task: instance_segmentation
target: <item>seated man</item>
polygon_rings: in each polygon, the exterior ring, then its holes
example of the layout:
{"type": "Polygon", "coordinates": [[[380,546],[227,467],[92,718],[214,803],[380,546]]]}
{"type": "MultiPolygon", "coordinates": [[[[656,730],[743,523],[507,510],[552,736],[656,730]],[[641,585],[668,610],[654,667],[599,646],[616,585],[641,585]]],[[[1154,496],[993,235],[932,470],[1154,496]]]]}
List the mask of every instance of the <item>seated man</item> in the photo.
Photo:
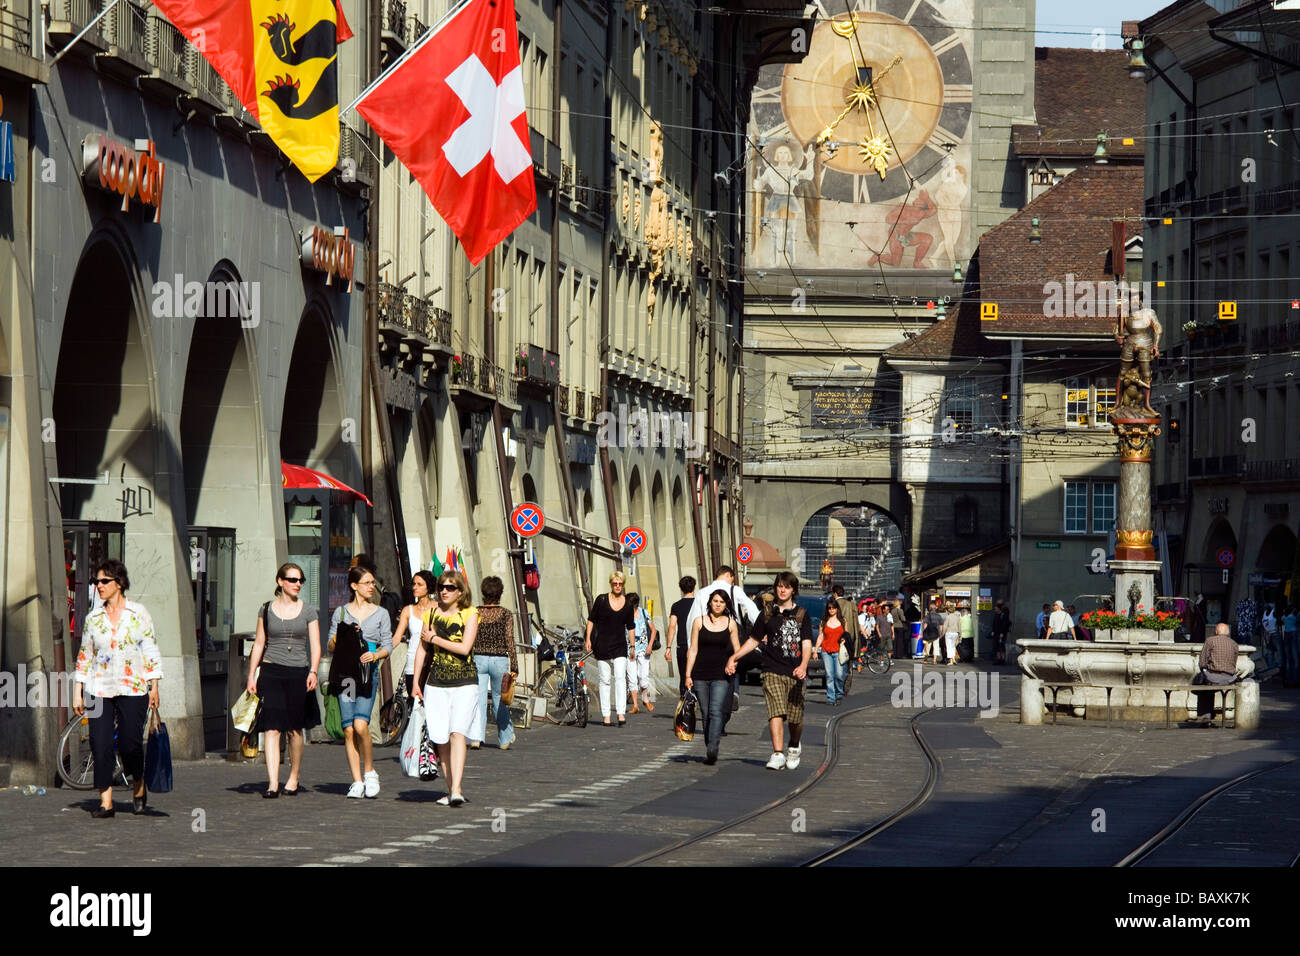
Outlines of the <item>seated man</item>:
{"type": "MultiPolygon", "coordinates": [[[[1198,663],[1201,669],[1193,683],[1221,685],[1233,683],[1236,679],[1238,644],[1231,638],[1229,624],[1219,623],[1213,636],[1205,641],[1198,663]]],[[[1197,692],[1197,719],[1207,723],[1212,720],[1215,694],[1210,692],[1197,692]]]]}

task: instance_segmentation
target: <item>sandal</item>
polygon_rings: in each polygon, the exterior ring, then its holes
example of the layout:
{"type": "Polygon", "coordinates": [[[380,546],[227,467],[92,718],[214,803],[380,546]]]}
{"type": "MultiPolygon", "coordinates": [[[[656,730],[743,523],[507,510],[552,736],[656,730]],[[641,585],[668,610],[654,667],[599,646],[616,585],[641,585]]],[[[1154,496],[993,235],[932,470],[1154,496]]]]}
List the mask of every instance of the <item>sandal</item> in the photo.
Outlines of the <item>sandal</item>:
{"type": "Polygon", "coordinates": [[[652,712],[655,710],[653,702],[647,700],[645,703],[645,706],[648,712],[652,712]]]}

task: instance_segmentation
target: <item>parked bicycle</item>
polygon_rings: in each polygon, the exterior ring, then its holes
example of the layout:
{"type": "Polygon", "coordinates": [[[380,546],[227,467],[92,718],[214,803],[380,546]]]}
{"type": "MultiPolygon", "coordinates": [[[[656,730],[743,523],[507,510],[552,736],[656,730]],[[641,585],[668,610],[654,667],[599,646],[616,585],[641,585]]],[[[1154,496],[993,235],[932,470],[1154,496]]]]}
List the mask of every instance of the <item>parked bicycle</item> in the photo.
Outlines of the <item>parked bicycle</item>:
{"type": "Polygon", "coordinates": [[[399,678],[392,702],[392,708],[387,719],[381,715],[379,730],[379,746],[399,745],[408,724],[412,707],[411,699],[407,693],[404,679],[399,678]]]}
{"type": "Polygon", "coordinates": [[[850,671],[854,673],[861,673],[864,668],[877,675],[885,674],[892,666],[892,659],[889,653],[889,649],[883,639],[874,636],[870,641],[865,642],[858,652],[856,659],[851,666],[850,671]]]}
{"type": "MultiPolygon", "coordinates": [[[[57,772],[66,785],[75,790],[92,790],[94,782],[94,764],[89,732],[89,717],[74,715],[62,732],[58,752],[57,772]]],[[[117,754],[117,734],[115,730],[114,742],[115,772],[113,782],[115,786],[129,786],[120,758],[117,754]]]]}
{"type": "Polygon", "coordinates": [[[553,630],[541,626],[542,631],[552,643],[556,661],[543,672],[537,685],[536,694],[546,699],[546,718],[554,724],[575,724],[580,727],[586,727],[589,717],[589,699],[585,663],[591,655],[585,654],[585,643],[581,630],[561,627],[553,630]]]}

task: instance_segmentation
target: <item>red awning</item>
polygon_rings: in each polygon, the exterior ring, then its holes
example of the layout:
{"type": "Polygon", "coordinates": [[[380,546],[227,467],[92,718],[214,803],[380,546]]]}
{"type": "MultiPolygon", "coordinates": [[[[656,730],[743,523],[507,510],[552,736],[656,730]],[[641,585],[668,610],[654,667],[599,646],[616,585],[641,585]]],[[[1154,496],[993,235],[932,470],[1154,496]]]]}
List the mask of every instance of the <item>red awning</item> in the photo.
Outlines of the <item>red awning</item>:
{"type": "Polygon", "coordinates": [[[305,467],[282,462],[281,468],[282,476],[282,486],[286,488],[323,488],[345,493],[363,501],[369,506],[373,507],[372,502],[362,493],[323,473],[305,467]]]}

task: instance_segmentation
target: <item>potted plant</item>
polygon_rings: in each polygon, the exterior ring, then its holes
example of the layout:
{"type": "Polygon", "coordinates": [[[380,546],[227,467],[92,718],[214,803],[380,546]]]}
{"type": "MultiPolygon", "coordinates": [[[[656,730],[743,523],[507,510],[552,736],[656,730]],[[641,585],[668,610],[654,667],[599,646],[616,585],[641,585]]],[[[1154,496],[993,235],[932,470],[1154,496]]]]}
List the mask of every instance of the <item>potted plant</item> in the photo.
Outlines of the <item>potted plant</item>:
{"type": "Polygon", "coordinates": [[[518,377],[527,377],[528,363],[528,352],[526,348],[521,348],[516,357],[516,369],[518,377]]]}
{"type": "Polygon", "coordinates": [[[463,363],[460,354],[453,354],[450,367],[452,384],[460,384],[463,373],[463,363]]]}

